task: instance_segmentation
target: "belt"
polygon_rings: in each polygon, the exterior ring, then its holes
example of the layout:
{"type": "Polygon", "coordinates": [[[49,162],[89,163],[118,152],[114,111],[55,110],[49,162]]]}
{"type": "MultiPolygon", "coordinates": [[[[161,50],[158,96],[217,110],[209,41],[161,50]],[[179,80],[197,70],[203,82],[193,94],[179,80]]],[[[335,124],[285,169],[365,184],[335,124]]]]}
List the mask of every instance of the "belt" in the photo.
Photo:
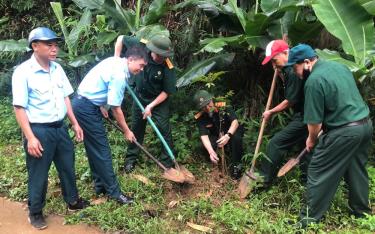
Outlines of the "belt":
{"type": "Polygon", "coordinates": [[[30,123],[30,126],[35,127],[53,128],[61,128],[63,126],[64,122],[63,120],[59,120],[61,121],[57,121],[48,123],[30,123]]]}
{"type": "Polygon", "coordinates": [[[357,126],[362,125],[368,122],[369,118],[370,117],[366,117],[362,119],[357,121],[346,123],[348,124],[340,125],[341,126],[327,128],[329,132],[331,130],[340,128],[345,127],[357,126]]]}
{"type": "Polygon", "coordinates": [[[85,97],[78,94],[76,96],[77,99],[90,100],[85,97]]]}
{"type": "Polygon", "coordinates": [[[369,118],[370,117],[366,117],[366,118],[356,121],[352,122],[349,123],[344,125],[343,127],[355,126],[362,125],[368,122],[369,118]]]}

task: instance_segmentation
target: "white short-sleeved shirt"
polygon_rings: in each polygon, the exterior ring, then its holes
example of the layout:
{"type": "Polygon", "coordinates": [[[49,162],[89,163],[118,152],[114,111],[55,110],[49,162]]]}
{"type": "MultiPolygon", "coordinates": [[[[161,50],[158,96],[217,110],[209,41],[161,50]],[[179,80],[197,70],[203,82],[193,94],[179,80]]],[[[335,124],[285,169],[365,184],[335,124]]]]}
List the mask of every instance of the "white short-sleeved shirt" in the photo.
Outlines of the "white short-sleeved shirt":
{"type": "Polygon", "coordinates": [[[73,93],[73,89],[63,69],[58,63],[51,61],[49,71],[44,70],[37,61],[33,54],[30,59],[17,66],[12,77],[12,85],[13,105],[24,107],[30,123],[48,123],[63,120],[66,114],[67,110],[64,98],[73,93]]]}

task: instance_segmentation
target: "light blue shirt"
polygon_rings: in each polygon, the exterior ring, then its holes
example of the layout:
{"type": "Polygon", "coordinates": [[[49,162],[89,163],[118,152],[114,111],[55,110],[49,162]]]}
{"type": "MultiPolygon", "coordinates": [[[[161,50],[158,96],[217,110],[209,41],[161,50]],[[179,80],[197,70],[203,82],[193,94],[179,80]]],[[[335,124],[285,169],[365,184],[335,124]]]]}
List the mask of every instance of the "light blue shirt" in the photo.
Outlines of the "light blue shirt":
{"type": "Polygon", "coordinates": [[[130,75],[128,71],[127,62],[126,58],[110,57],[105,59],[99,63],[93,68],[89,72],[84,78],[78,88],[78,94],[88,99],[95,105],[99,106],[103,106],[107,104],[113,106],[120,106],[122,102],[124,95],[126,83],[130,75]]]}
{"type": "Polygon", "coordinates": [[[51,61],[49,72],[43,69],[37,61],[33,54],[32,57],[18,66],[15,70],[12,77],[12,83],[13,105],[23,107],[25,110],[30,123],[48,123],[62,120],[65,117],[67,110],[64,98],[73,93],[73,89],[63,69],[58,63],[51,61]]]}

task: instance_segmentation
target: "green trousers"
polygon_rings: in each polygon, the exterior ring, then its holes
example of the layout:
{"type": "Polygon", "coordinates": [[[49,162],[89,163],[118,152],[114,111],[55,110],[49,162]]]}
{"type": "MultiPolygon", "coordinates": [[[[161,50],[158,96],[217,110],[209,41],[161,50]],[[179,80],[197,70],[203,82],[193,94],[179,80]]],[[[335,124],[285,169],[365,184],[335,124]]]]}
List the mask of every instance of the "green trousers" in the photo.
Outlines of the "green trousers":
{"type": "Polygon", "coordinates": [[[319,221],[328,209],[342,178],[344,178],[348,188],[349,207],[352,213],[356,216],[361,216],[365,213],[371,212],[369,205],[369,187],[368,174],[365,167],[368,160],[368,151],[371,145],[372,131],[372,124],[370,120],[366,123],[358,126],[344,127],[332,130],[321,136],[318,143],[314,149],[311,161],[308,168],[308,177],[306,195],[307,201],[307,205],[302,209],[300,218],[303,226],[311,222],[315,222],[319,221]]]}
{"type": "MultiPolygon", "coordinates": [[[[169,119],[170,118],[169,105],[169,101],[167,100],[155,107],[152,111],[152,118],[165,140],[173,152],[173,146],[171,130],[169,119]]],[[[132,110],[132,130],[137,140],[141,144],[143,144],[147,120],[143,119],[143,115],[140,109],[136,103],[133,103],[132,110]]],[[[125,162],[125,164],[130,163],[136,163],[138,158],[139,152],[139,148],[134,144],[129,144],[127,152],[125,162]]],[[[160,158],[161,163],[168,168],[174,166],[173,162],[170,158],[164,146],[160,142],[162,151],[160,158]]],[[[141,103],[145,106],[149,103],[141,103]]]]}
{"type": "MultiPolygon", "coordinates": [[[[299,150],[304,148],[306,140],[308,133],[307,126],[303,122],[303,117],[301,113],[296,113],[292,119],[286,127],[279,132],[274,135],[267,146],[267,153],[266,151],[267,158],[263,158],[260,163],[259,172],[264,179],[264,183],[268,184],[271,183],[276,176],[277,172],[283,161],[283,158],[286,153],[294,147],[297,146],[299,150]]],[[[309,156],[305,155],[301,161],[300,165],[303,173],[302,174],[306,179],[306,174],[308,162],[309,156]]]]}

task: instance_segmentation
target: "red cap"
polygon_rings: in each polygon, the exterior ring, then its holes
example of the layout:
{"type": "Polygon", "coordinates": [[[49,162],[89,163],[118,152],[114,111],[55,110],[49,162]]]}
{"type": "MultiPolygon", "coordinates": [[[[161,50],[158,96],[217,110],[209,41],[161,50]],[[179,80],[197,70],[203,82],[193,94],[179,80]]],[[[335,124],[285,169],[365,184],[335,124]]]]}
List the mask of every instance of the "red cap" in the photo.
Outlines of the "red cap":
{"type": "Polygon", "coordinates": [[[266,48],[266,54],[265,52],[266,57],[264,59],[262,63],[262,65],[264,65],[270,61],[273,57],[279,53],[283,52],[289,49],[289,47],[287,43],[283,40],[274,40],[269,43],[268,44],[266,48]]]}

